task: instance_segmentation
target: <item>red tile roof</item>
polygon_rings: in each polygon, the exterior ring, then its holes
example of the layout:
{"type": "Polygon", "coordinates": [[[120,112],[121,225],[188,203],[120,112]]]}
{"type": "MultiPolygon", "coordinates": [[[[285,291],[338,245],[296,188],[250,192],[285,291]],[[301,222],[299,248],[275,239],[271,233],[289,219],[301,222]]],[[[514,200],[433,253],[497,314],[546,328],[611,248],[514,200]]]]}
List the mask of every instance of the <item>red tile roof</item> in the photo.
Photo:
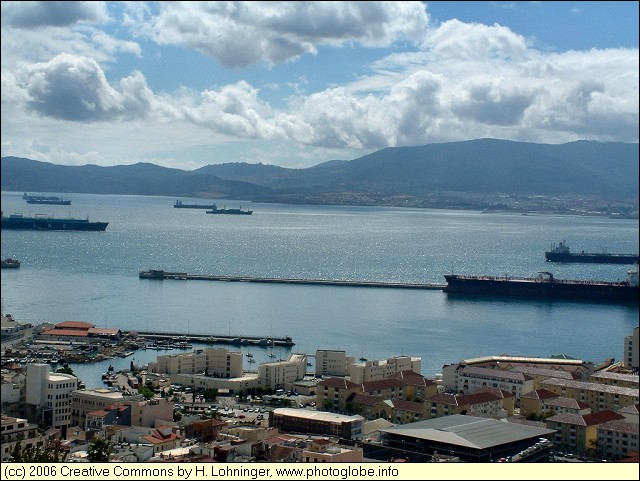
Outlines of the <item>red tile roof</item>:
{"type": "Polygon", "coordinates": [[[542,400],[555,398],[559,397],[559,395],[549,390],[545,389],[540,389],[531,391],[522,395],[521,398],[524,399],[535,399],[542,400]]]}
{"type": "Polygon", "coordinates": [[[56,329],[76,329],[87,330],[96,326],[93,324],[80,321],[64,321],[55,325],[56,329]]]}
{"type": "Polygon", "coordinates": [[[85,330],[71,329],[58,329],[56,328],[51,330],[45,331],[42,332],[42,335],[59,336],[82,337],[87,337],[89,332],[85,330]]]}

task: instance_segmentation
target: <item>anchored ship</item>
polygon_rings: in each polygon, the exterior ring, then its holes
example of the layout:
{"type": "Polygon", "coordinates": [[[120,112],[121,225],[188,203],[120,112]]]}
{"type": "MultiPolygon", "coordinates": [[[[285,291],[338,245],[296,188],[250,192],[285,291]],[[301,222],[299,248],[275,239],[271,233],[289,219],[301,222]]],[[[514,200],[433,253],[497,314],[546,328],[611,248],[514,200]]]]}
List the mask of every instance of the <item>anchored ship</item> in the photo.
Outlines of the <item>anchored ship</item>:
{"type": "Polygon", "coordinates": [[[177,200],[174,204],[174,208],[179,208],[200,209],[215,209],[217,205],[213,204],[209,205],[197,204],[186,204],[181,201],[181,200],[177,200]]]}
{"type": "Polygon", "coordinates": [[[243,215],[250,215],[254,212],[251,210],[242,211],[241,207],[238,209],[233,208],[231,209],[226,209],[226,205],[224,209],[219,209],[214,205],[212,209],[208,211],[205,212],[208,214],[220,214],[243,215]]]}
{"type": "Polygon", "coordinates": [[[626,280],[614,282],[604,281],[592,281],[557,279],[549,272],[539,272],[537,277],[531,278],[456,275],[444,275],[447,284],[442,290],[448,294],[492,296],[521,297],[544,299],[568,299],[590,301],[638,302],[639,298],[638,275],[638,265],[628,271],[626,280]]]}
{"type": "Polygon", "coordinates": [[[74,218],[70,217],[64,218],[57,218],[42,214],[37,214],[33,216],[25,216],[21,214],[12,214],[8,217],[2,215],[1,220],[1,229],[30,230],[61,231],[105,231],[109,222],[89,222],[89,218],[74,218]]]}
{"type": "Polygon", "coordinates": [[[571,253],[566,241],[562,240],[558,245],[552,244],[551,249],[545,252],[545,259],[549,262],[568,262],[591,263],[627,264],[639,263],[639,254],[624,254],[608,253],[604,251],[601,253],[587,253],[583,251],[579,253],[571,253]]]}
{"type": "Polygon", "coordinates": [[[32,204],[58,205],[71,205],[71,200],[62,199],[61,197],[54,196],[50,196],[36,195],[24,193],[23,196],[27,203],[32,204]]]}

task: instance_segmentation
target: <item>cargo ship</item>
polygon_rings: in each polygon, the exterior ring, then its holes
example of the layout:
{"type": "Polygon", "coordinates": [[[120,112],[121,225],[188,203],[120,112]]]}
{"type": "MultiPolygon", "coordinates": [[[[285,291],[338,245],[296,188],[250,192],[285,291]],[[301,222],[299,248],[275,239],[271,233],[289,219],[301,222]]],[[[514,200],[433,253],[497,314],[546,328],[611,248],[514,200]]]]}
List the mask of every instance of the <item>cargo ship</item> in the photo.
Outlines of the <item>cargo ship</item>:
{"type": "Polygon", "coordinates": [[[199,204],[186,204],[181,201],[181,200],[177,200],[174,204],[174,208],[178,208],[199,209],[215,209],[217,205],[213,204],[209,205],[199,204]]]}
{"type": "Polygon", "coordinates": [[[537,277],[531,278],[454,275],[444,275],[447,283],[443,290],[446,294],[459,295],[513,297],[545,299],[566,299],[588,301],[638,302],[639,298],[638,275],[638,265],[628,271],[626,281],[595,281],[556,279],[551,272],[539,272],[537,277]]]}
{"type": "Polygon", "coordinates": [[[32,204],[57,205],[71,205],[71,200],[63,199],[61,197],[53,196],[36,195],[24,193],[23,196],[27,203],[32,204]]]}
{"type": "Polygon", "coordinates": [[[550,250],[545,252],[545,259],[549,262],[567,262],[590,263],[626,264],[631,264],[638,263],[639,259],[639,254],[627,254],[607,253],[604,249],[602,253],[587,253],[583,251],[579,253],[572,253],[565,241],[561,241],[558,245],[552,244],[550,250]]]}
{"type": "Polygon", "coordinates": [[[243,215],[250,215],[254,212],[251,210],[247,210],[243,211],[241,208],[237,209],[234,208],[228,209],[227,208],[219,209],[214,205],[212,209],[205,212],[208,214],[220,214],[243,215]]]}
{"type": "Polygon", "coordinates": [[[89,218],[74,218],[70,217],[64,218],[57,218],[42,214],[37,214],[33,216],[25,216],[21,214],[12,214],[7,217],[2,214],[1,219],[1,229],[26,230],[63,231],[105,231],[109,222],[89,222],[89,218]]]}

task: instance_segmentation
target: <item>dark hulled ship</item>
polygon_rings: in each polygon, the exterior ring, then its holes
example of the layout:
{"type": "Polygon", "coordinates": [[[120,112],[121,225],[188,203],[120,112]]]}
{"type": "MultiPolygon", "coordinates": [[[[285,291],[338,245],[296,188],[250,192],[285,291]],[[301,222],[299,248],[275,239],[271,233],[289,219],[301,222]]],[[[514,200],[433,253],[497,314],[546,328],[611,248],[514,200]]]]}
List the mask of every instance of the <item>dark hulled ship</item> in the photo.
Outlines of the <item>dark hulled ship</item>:
{"type": "Polygon", "coordinates": [[[57,218],[46,215],[38,214],[31,216],[25,216],[21,214],[12,214],[6,218],[3,214],[1,220],[1,229],[26,230],[63,231],[105,231],[109,222],[90,222],[88,218],[74,218],[70,217],[62,218],[57,218]]]}
{"type": "Polygon", "coordinates": [[[604,250],[600,253],[587,253],[583,251],[579,253],[572,253],[564,240],[557,245],[552,244],[551,249],[545,252],[545,259],[549,262],[567,262],[590,263],[626,264],[631,264],[638,263],[639,259],[639,254],[630,254],[608,253],[604,250]]]}
{"type": "Polygon", "coordinates": [[[452,274],[444,276],[448,284],[442,290],[448,294],[457,295],[471,295],[547,299],[567,299],[589,301],[638,302],[639,298],[638,275],[638,268],[636,266],[627,272],[627,280],[614,282],[604,281],[592,281],[557,279],[549,272],[540,272],[537,277],[531,278],[479,276],[457,275],[452,274]]]}

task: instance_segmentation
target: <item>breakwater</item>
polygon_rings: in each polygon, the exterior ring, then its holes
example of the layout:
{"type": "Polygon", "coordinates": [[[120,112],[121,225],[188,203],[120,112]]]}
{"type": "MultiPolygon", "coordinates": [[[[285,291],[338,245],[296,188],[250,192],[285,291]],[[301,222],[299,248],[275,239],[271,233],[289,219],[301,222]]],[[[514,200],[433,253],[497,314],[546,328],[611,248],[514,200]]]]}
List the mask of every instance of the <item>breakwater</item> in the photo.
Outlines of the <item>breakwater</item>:
{"type": "Polygon", "coordinates": [[[139,272],[139,277],[143,279],[149,279],[162,280],[166,279],[183,280],[202,280],[215,281],[238,282],[278,283],[293,284],[315,285],[338,286],[363,287],[395,288],[424,289],[441,290],[446,286],[442,284],[416,283],[385,282],[373,281],[334,280],[322,279],[269,278],[248,276],[197,275],[178,272],[169,272],[162,270],[148,270],[139,272]]]}

